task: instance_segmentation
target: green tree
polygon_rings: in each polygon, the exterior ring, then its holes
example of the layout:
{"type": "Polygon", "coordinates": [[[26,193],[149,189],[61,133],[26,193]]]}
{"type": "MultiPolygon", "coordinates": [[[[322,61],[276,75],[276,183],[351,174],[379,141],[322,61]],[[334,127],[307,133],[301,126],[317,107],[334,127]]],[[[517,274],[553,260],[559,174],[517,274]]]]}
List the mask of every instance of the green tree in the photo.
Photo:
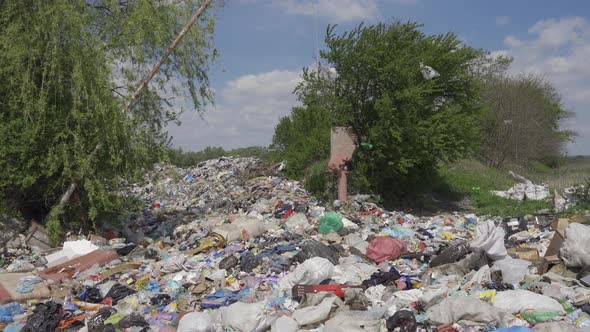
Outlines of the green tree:
{"type": "Polygon", "coordinates": [[[482,99],[485,106],[485,111],[481,120],[481,156],[488,165],[494,167],[501,167],[507,162],[511,162],[524,165],[533,160],[549,162],[562,156],[565,150],[565,144],[573,139],[574,133],[568,130],[564,130],[561,125],[562,120],[573,115],[563,108],[560,97],[553,85],[542,76],[528,75],[510,76],[506,74],[482,79],[482,99]]]}
{"type": "Polygon", "coordinates": [[[332,112],[335,101],[333,90],[333,81],[327,74],[327,68],[312,70],[305,68],[302,76],[303,80],[294,91],[302,105],[293,107],[290,114],[280,119],[276,126],[271,147],[274,152],[274,158],[287,161],[285,171],[288,176],[296,178],[302,178],[307,170],[312,164],[328,159],[330,151],[330,129],[332,125],[332,112]]]}
{"type": "Polygon", "coordinates": [[[437,163],[452,161],[468,153],[477,142],[478,98],[478,87],[469,67],[483,52],[462,45],[454,34],[428,36],[422,32],[419,24],[396,22],[392,24],[379,24],[371,26],[360,25],[348,32],[336,35],[334,26],[328,28],[326,40],[327,49],[320,54],[338,74],[334,90],[337,101],[333,117],[337,123],[351,126],[358,136],[372,145],[372,149],[360,149],[354,158],[360,169],[364,169],[373,189],[383,194],[389,201],[412,196],[434,174],[437,163]],[[433,68],[439,75],[433,79],[424,75],[425,65],[433,68]]]}
{"type": "Polygon", "coordinates": [[[164,126],[167,121],[176,120],[178,113],[172,109],[171,98],[184,95],[189,97],[197,111],[202,111],[205,104],[213,101],[207,73],[209,65],[217,55],[213,46],[214,10],[206,13],[188,34],[128,114],[120,112],[128,96],[146,73],[149,66],[156,62],[201,2],[196,0],[175,1],[139,0],[120,1],[106,0],[7,0],[0,3],[0,97],[2,120],[0,128],[0,194],[7,204],[18,209],[25,200],[36,200],[45,206],[51,206],[72,180],[80,179],[75,201],[69,212],[70,219],[93,219],[102,212],[115,209],[119,201],[114,193],[122,177],[131,176],[162,156],[168,139],[164,126]],[[104,146],[93,161],[88,157],[98,143],[104,146]]]}

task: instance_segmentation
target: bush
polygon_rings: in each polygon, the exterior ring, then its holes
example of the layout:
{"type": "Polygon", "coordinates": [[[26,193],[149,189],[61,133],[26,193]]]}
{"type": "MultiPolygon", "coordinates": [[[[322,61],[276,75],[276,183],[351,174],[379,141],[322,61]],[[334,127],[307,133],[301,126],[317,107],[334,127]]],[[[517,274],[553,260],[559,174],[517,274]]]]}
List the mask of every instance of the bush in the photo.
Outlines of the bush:
{"type": "Polygon", "coordinates": [[[304,181],[304,187],[313,195],[317,198],[325,201],[333,198],[330,189],[330,184],[334,182],[332,181],[334,176],[327,170],[328,160],[324,160],[313,163],[309,168],[306,175],[304,181]]]}

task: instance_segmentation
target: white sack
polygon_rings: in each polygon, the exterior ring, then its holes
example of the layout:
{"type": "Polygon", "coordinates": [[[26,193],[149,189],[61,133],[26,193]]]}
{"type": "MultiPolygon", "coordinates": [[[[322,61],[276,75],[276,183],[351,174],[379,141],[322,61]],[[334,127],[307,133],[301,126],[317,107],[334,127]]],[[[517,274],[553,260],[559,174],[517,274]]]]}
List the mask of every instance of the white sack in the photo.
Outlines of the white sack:
{"type": "Polygon", "coordinates": [[[478,225],[476,229],[476,237],[470,244],[471,249],[475,252],[479,252],[484,251],[491,259],[497,260],[505,258],[508,254],[504,244],[505,231],[500,227],[496,227],[491,219],[478,225]]]}
{"type": "Polygon", "coordinates": [[[565,233],[566,237],[560,251],[561,256],[567,267],[583,267],[590,264],[590,227],[584,225],[579,223],[570,223],[566,229],[565,233]]]}
{"type": "Polygon", "coordinates": [[[327,259],[320,257],[314,257],[305,261],[296,267],[294,271],[279,281],[279,285],[281,289],[290,289],[297,284],[317,284],[324,280],[331,278],[334,274],[334,265],[327,259]]]}
{"type": "Polygon", "coordinates": [[[508,290],[508,291],[497,292],[493,305],[495,307],[507,311],[513,314],[521,313],[528,310],[557,312],[562,315],[566,313],[565,312],[561,304],[557,301],[549,297],[526,290],[508,290]]]}

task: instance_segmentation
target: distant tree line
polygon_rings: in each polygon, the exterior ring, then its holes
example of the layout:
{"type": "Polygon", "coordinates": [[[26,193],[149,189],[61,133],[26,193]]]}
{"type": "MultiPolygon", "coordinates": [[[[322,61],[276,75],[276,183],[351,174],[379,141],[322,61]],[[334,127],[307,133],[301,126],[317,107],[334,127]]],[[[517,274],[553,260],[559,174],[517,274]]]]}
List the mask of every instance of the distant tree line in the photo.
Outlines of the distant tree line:
{"type": "Polygon", "coordinates": [[[221,147],[207,147],[200,151],[184,151],[180,148],[171,148],[167,150],[167,158],[171,164],[181,167],[189,167],[194,166],[203,161],[220,158],[221,157],[256,157],[262,159],[268,159],[270,155],[269,147],[255,146],[250,147],[238,148],[230,150],[225,150],[221,147]]]}

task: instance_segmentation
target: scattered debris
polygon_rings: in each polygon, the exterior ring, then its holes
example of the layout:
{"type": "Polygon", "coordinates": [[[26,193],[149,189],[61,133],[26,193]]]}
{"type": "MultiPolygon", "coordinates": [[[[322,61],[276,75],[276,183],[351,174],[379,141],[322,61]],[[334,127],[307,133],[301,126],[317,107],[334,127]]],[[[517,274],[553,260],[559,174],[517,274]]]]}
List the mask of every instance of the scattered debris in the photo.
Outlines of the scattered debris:
{"type": "MultiPolygon", "coordinates": [[[[125,229],[119,234],[107,225],[104,234],[90,236],[91,240],[73,238],[57,250],[29,245],[26,239],[3,251],[0,262],[0,327],[10,331],[119,331],[420,331],[530,331],[529,327],[546,331],[588,328],[590,295],[589,226],[567,219],[551,220],[544,216],[525,216],[512,218],[482,217],[453,213],[421,218],[402,212],[388,211],[368,201],[366,195],[353,196],[337,205],[339,211],[329,211],[296,182],[278,177],[274,169],[253,158],[219,158],[188,169],[159,165],[145,177],[145,184],[130,185],[127,195],[136,195],[145,202],[145,209],[122,221],[125,229]]],[[[523,190],[525,199],[542,196],[535,190],[534,196],[523,190]]]]}
{"type": "Polygon", "coordinates": [[[519,182],[509,189],[505,191],[492,191],[493,194],[500,197],[516,200],[525,201],[532,200],[536,201],[549,199],[550,195],[549,188],[547,184],[537,185],[525,178],[511,171],[509,173],[513,178],[519,182]]]}

